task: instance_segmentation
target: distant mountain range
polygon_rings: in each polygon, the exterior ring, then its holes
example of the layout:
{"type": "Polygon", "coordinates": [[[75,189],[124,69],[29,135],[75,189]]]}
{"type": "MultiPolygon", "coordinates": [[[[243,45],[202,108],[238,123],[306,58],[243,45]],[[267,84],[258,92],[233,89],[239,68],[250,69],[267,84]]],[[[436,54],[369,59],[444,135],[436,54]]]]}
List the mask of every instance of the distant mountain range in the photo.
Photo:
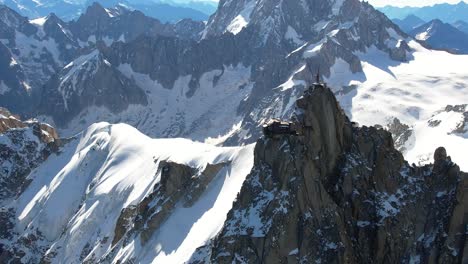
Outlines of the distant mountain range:
{"type": "Polygon", "coordinates": [[[422,25],[426,23],[427,22],[418,17],[414,15],[410,15],[403,19],[398,19],[398,18],[391,20],[400,27],[403,31],[407,33],[422,25]]]}
{"type": "Polygon", "coordinates": [[[433,6],[419,7],[403,7],[387,6],[377,9],[387,15],[391,19],[403,19],[410,15],[414,15],[426,21],[430,21],[435,19],[439,19],[445,22],[453,23],[459,20],[463,21],[468,22],[468,4],[462,1],[457,4],[438,4],[433,6]]]}
{"type": "Polygon", "coordinates": [[[429,22],[416,28],[409,33],[420,41],[424,41],[432,47],[432,48],[448,50],[457,53],[461,53],[468,54],[468,34],[464,33],[453,26],[440,20],[436,19],[429,22]]]}
{"type": "Polygon", "coordinates": [[[120,5],[132,10],[140,10],[146,15],[157,19],[163,22],[176,22],[182,19],[188,18],[199,21],[204,21],[208,20],[210,14],[216,10],[216,3],[210,2],[185,3],[168,0],[170,1],[118,0],[81,0],[65,1],[45,0],[41,1],[31,0],[0,0],[0,2],[21,14],[30,18],[37,18],[46,16],[53,13],[63,20],[68,21],[76,19],[94,2],[98,2],[105,7],[112,7],[120,5]]]}
{"type": "Polygon", "coordinates": [[[418,40],[424,42],[432,48],[437,49],[447,50],[451,52],[464,54],[468,53],[468,23],[460,20],[452,24],[445,23],[438,19],[435,19],[427,22],[414,15],[410,15],[403,19],[393,19],[393,22],[399,26],[404,32],[414,37],[418,40]]]}
{"type": "Polygon", "coordinates": [[[173,6],[177,6],[188,7],[202,12],[209,15],[215,13],[218,6],[218,2],[208,1],[189,1],[189,2],[181,0],[159,0],[159,2],[168,4],[173,6]]]}

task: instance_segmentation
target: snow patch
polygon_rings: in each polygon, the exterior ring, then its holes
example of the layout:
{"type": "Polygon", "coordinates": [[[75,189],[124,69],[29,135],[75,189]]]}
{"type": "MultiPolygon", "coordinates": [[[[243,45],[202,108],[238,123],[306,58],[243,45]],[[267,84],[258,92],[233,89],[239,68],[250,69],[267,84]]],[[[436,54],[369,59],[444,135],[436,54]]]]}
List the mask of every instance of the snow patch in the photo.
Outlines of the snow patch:
{"type": "Polygon", "coordinates": [[[296,31],[293,27],[290,26],[289,25],[285,34],[285,39],[290,40],[297,45],[302,45],[305,43],[302,39],[302,38],[296,31]]]}
{"type": "Polygon", "coordinates": [[[250,21],[250,17],[256,5],[257,0],[250,0],[250,2],[246,3],[244,8],[231,22],[228,26],[227,25],[226,31],[230,32],[236,35],[244,28],[248,25],[250,21]]]}

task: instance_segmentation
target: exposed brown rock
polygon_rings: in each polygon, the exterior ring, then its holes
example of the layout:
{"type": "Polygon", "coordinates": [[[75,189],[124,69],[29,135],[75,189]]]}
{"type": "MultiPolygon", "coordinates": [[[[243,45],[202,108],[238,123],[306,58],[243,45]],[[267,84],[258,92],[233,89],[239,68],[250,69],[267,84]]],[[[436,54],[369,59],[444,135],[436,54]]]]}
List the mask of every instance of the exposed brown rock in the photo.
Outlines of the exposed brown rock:
{"type": "MultiPolygon", "coordinates": [[[[158,171],[161,175],[161,181],[154,187],[154,191],[146,197],[136,206],[131,206],[122,210],[115,227],[114,236],[112,243],[113,247],[126,237],[139,235],[142,243],[146,244],[151,237],[160,227],[165,221],[175,207],[177,203],[181,202],[183,206],[190,207],[198,200],[214,178],[228,163],[208,164],[202,169],[189,167],[190,166],[169,161],[160,161],[158,171]]],[[[125,240],[121,243],[125,244],[125,240]]]]}

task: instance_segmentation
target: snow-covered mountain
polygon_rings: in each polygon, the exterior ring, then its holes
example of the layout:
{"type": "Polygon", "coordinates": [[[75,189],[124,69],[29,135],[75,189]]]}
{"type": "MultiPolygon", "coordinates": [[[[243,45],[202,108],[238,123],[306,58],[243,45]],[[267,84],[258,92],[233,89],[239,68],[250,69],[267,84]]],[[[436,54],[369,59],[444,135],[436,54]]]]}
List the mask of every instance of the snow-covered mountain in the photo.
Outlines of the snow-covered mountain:
{"type": "Polygon", "coordinates": [[[321,2],[319,9],[315,8],[315,1],[308,2],[309,9],[298,6],[296,2],[280,3],[224,2],[205,28],[203,24],[187,20],[174,24],[163,24],[136,11],[129,11],[121,7],[107,9],[97,4],[91,6],[79,20],[67,23],[52,15],[46,18],[29,21],[6,7],[2,8],[4,33],[2,43],[5,47],[0,102],[16,112],[32,116],[41,113],[44,119],[54,123],[65,137],[74,135],[93,123],[103,121],[129,123],[148,135],[156,137],[184,137],[217,144],[234,145],[254,142],[259,134],[259,126],[267,119],[273,117],[289,118],[295,99],[311,81],[318,68],[335,90],[341,103],[352,119],[366,125],[379,124],[386,127],[396,118],[411,128],[419,121],[424,122],[434,114],[450,105],[466,104],[466,57],[428,50],[422,47],[402,32],[384,16],[365,3],[349,0],[342,2],[321,2]],[[447,67],[441,68],[431,62],[435,59],[446,62],[447,67]],[[246,23],[234,30],[241,19],[246,23]],[[444,97],[434,98],[433,90],[444,97]]]}
{"type": "Polygon", "coordinates": [[[403,7],[392,6],[391,4],[377,9],[382,12],[392,19],[403,19],[409,15],[415,15],[426,21],[430,21],[435,19],[439,19],[445,22],[451,23],[458,20],[462,20],[468,23],[468,18],[466,15],[468,12],[468,1],[460,0],[457,4],[443,3],[418,7],[407,6],[403,7]]]}
{"type": "MultiPolygon", "coordinates": [[[[370,50],[366,53],[360,55],[363,65],[364,76],[353,75],[336,66],[332,71],[336,73],[338,78],[329,80],[331,87],[349,85],[348,90],[343,90],[337,94],[338,99],[350,118],[362,125],[369,125],[380,124],[386,128],[394,122],[394,118],[399,119],[403,124],[408,125],[411,129],[424,127],[433,116],[446,109],[448,105],[464,105],[468,100],[466,83],[468,79],[465,68],[459,65],[467,65],[468,55],[453,55],[443,51],[427,50],[415,42],[410,42],[413,52],[414,59],[406,63],[396,63],[389,58],[382,60],[382,52],[377,49],[370,50]]],[[[446,145],[455,161],[459,163],[463,170],[468,170],[468,166],[462,150],[468,147],[466,137],[452,133],[451,126],[458,126],[461,120],[453,120],[451,125],[440,130],[436,137],[425,137],[425,131],[419,129],[406,143],[404,152],[406,159],[417,164],[421,161],[430,160],[432,156],[432,150],[439,145],[446,145]]]]}
{"type": "Polygon", "coordinates": [[[445,23],[439,20],[433,20],[414,29],[409,33],[412,35],[418,40],[423,41],[431,46],[432,48],[439,49],[449,50],[457,53],[468,54],[468,34],[464,33],[453,26],[447,23],[445,23]]]}
{"type": "Polygon", "coordinates": [[[37,97],[39,88],[58,70],[64,66],[64,62],[73,58],[76,51],[77,43],[70,39],[69,32],[63,27],[64,23],[52,14],[47,20],[43,19],[30,21],[12,10],[4,6],[0,6],[0,25],[1,29],[0,38],[2,52],[1,56],[2,72],[0,76],[3,86],[0,98],[2,105],[18,113],[24,114],[29,112],[34,111],[34,105],[33,98],[37,97]]]}

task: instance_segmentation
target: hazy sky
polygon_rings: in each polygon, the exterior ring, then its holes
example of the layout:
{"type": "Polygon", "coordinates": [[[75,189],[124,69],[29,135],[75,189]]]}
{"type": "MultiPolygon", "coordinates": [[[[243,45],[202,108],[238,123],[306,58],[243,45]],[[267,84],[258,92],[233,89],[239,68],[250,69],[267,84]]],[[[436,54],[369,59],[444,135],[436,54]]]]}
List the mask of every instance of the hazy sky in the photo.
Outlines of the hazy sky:
{"type": "Polygon", "coordinates": [[[441,3],[446,3],[455,4],[460,2],[460,0],[368,0],[368,2],[377,7],[388,5],[397,6],[427,6],[436,4],[441,3]]]}

